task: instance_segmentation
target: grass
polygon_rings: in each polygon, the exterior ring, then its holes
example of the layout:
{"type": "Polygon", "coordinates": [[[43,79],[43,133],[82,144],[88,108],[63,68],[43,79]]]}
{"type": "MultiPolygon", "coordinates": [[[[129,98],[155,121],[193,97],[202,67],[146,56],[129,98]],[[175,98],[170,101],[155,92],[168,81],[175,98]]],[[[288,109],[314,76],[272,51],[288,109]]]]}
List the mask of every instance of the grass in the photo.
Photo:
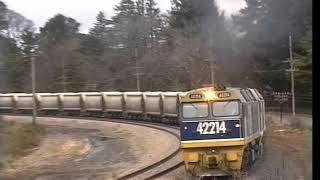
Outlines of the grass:
{"type": "Polygon", "coordinates": [[[41,137],[43,136],[45,132],[45,128],[44,127],[39,125],[25,124],[10,122],[8,122],[0,121],[0,138],[2,138],[1,149],[4,154],[5,160],[6,162],[10,162],[12,161],[18,157],[23,156],[29,153],[29,152],[40,144],[41,137]]]}
{"type": "Polygon", "coordinates": [[[307,157],[308,161],[306,162],[310,162],[307,165],[307,179],[309,180],[309,179],[311,180],[312,178],[312,173],[313,169],[312,162],[313,158],[312,160],[312,148],[313,144],[312,139],[312,131],[307,131],[306,134],[306,141],[307,153],[307,157]]]}

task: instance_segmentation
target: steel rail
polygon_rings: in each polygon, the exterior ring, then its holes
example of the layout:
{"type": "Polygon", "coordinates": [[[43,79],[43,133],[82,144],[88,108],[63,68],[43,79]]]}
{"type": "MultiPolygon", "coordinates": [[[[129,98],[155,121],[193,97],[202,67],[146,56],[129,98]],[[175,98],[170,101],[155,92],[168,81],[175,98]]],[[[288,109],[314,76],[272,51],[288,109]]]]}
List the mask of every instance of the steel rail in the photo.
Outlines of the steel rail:
{"type": "Polygon", "coordinates": [[[148,177],[149,178],[145,178],[145,180],[150,180],[155,179],[168,173],[175,170],[176,169],[183,165],[185,163],[182,161],[178,163],[177,163],[174,165],[168,168],[153,175],[148,177]]]}

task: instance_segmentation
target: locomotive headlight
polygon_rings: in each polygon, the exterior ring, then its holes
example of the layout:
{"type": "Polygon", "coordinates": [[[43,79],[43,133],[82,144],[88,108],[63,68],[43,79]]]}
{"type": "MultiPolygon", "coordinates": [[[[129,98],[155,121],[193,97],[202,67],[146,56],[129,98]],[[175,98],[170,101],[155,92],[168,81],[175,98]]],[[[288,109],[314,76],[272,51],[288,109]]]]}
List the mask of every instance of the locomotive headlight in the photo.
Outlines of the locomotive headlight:
{"type": "Polygon", "coordinates": [[[214,91],[205,91],[204,94],[206,100],[212,100],[216,98],[217,97],[214,91]]]}
{"type": "Polygon", "coordinates": [[[228,155],[226,156],[228,161],[236,161],[237,159],[237,153],[235,152],[229,152],[225,155],[228,155]]]}

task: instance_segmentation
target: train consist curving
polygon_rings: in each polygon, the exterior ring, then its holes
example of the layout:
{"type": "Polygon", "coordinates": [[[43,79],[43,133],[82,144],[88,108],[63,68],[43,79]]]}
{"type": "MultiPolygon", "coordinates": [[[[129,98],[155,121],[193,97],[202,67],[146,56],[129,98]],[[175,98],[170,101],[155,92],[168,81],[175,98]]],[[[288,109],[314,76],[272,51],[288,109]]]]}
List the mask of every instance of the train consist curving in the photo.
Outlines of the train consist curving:
{"type": "MultiPolygon", "coordinates": [[[[236,176],[248,167],[250,167],[254,162],[263,153],[263,134],[265,130],[265,109],[264,100],[260,93],[255,89],[251,89],[216,87],[210,87],[193,90],[188,92],[94,92],[72,93],[37,93],[35,98],[37,112],[45,114],[79,115],[90,116],[99,116],[158,122],[180,125],[180,129],[181,147],[183,151],[183,158],[186,170],[195,176],[208,176],[231,175],[236,176]]],[[[33,108],[33,98],[32,94],[20,93],[12,93],[8,94],[0,94],[0,112],[7,112],[22,113],[31,112],[33,108]]]]}
{"type": "MultiPolygon", "coordinates": [[[[177,115],[178,95],[184,93],[178,92],[84,92],[80,93],[37,93],[35,98],[37,111],[44,114],[82,115],[94,115],[110,117],[121,117],[127,119],[132,119],[154,121],[160,121],[166,123],[178,124],[177,119],[177,115]]],[[[0,112],[8,112],[23,113],[30,112],[33,108],[33,95],[25,93],[10,93],[8,94],[0,94],[0,112]]]]}

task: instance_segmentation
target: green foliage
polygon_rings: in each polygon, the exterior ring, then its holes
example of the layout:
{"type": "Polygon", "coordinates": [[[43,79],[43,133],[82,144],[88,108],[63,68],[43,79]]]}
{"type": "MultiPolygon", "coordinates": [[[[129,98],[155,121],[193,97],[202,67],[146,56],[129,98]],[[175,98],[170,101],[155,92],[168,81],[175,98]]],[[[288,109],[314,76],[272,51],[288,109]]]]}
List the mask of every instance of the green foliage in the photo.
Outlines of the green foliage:
{"type": "Polygon", "coordinates": [[[106,37],[109,30],[108,25],[111,25],[112,23],[113,22],[105,18],[105,16],[103,12],[99,12],[96,18],[96,22],[94,23],[94,27],[91,29],[90,30],[89,34],[97,39],[99,39],[101,41],[106,40],[107,37],[106,37]]]}
{"type": "MultiPolygon", "coordinates": [[[[246,0],[248,6],[241,10],[239,15],[233,16],[233,20],[240,32],[244,34],[240,41],[246,46],[240,47],[240,52],[246,52],[246,49],[250,49],[251,57],[251,67],[255,71],[247,73],[256,80],[256,86],[271,90],[278,91],[290,90],[290,83],[289,74],[284,70],[289,69],[289,65],[284,63],[289,57],[289,34],[293,34],[293,51],[295,55],[300,54],[304,51],[300,44],[301,39],[306,30],[306,26],[312,26],[310,19],[312,19],[311,15],[312,11],[310,11],[312,6],[311,0],[304,1],[294,0],[285,0],[281,1],[269,0],[246,0]]],[[[311,78],[306,76],[300,80],[299,76],[299,72],[296,74],[297,78],[297,89],[300,91],[310,89],[306,87],[311,85],[311,78]],[[299,81],[309,82],[308,86],[305,84],[299,81]]],[[[297,63],[297,67],[301,67],[301,63],[306,65],[302,58],[300,62],[297,63]]]]}
{"type": "Polygon", "coordinates": [[[307,31],[305,36],[302,38],[300,44],[301,42],[301,47],[303,48],[305,55],[306,53],[306,58],[310,61],[312,61],[312,30],[308,30],[310,31],[307,31]]]}
{"type": "Polygon", "coordinates": [[[18,44],[18,41],[21,41],[23,30],[19,29],[24,26],[17,23],[21,23],[30,25],[30,21],[25,18],[19,14],[14,12],[11,10],[6,8],[6,5],[0,1],[0,32],[6,29],[5,33],[0,34],[0,63],[3,67],[4,71],[2,71],[1,76],[5,78],[6,81],[0,83],[6,84],[7,90],[14,92],[18,92],[27,91],[27,87],[29,75],[29,62],[24,58],[24,54],[21,48],[18,44]]]}
{"type": "Polygon", "coordinates": [[[6,30],[8,27],[8,21],[6,19],[7,8],[5,4],[1,1],[0,2],[0,33],[2,30],[6,30]]]}
{"type": "Polygon", "coordinates": [[[8,81],[9,89],[10,90],[14,92],[21,92],[24,90],[27,83],[29,68],[29,62],[23,59],[23,56],[19,48],[16,44],[16,43],[13,39],[3,38],[0,37],[0,42],[1,40],[5,48],[1,49],[2,53],[4,56],[4,66],[7,70],[8,81]]]}
{"type": "Polygon", "coordinates": [[[48,20],[43,28],[40,28],[41,36],[46,38],[48,44],[53,45],[53,46],[58,44],[62,42],[75,36],[79,29],[80,23],[79,23],[75,20],[72,18],[67,17],[61,14],[58,14],[52,18],[48,20]]]}
{"type": "MultiPolygon", "coordinates": [[[[216,64],[221,68],[225,68],[225,66],[229,66],[228,63],[223,63],[223,61],[228,61],[233,53],[231,47],[230,34],[228,33],[224,23],[224,14],[219,12],[215,1],[209,0],[202,1],[184,0],[174,0],[171,15],[169,23],[174,33],[173,34],[174,38],[172,40],[174,48],[174,56],[178,56],[177,61],[179,65],[184,67],[186,71],[180,71],[181,74],[177,75],[180,79],[179,80],[184,84],[187,89],[195,88],[207,83],[211,82],[209,76],[210,70],[208,66],[210,61],[217,60],[216,64]]],[[[224,81],[227,77],[223,71],[216,72],[217,79],[224,81]]]]}
{"type": "Polygon", "coordinates": [[[40,28],[40,41],[39,48],[42,52],[41,57],[40,56],[41,61],[38,65],[38,69],[42,67],[46,68],[49,66],[51,71],[47,71],[47,84],[43,84],[47,91],[68,91],[76,89],[79,91],[84,84],[83,79],[78,77],[82,75],[81,68],[82,64],[81,60],[77,61],[73,58],[77,56],[77,50],[80,45],[80,40],[78,37],[78,33],[80,24],[72,18],[59,14],[48,20],[43,28],[40,28]]]}
{"type": "Polygon", "coordinates": [[[295,77],[297,82],[297,86],[299,91],[305,93],[310,93],[311,95],[312,89],[312,31],[310,30],[308,31],[307,31],[305,36],[301,39],[300,44],[301,48],[302,46],[303,51],[302,53],[297,55],[297,60],[295,64],[295,68],[299,70],[295,73],[295,77]]]}
{"type": "Polygon", "coordinates": [[[102,57],[103,54],[106,48],[108,48],[108,34],[110,30],[107,26],[111,24],[111,21],[106,19],[104,13],[100,11],[96,18],[96,21],[93,28],[91,28],[89,34],[84,36],[81,42],[80,52],[86,57],[86,60],[89,61],[93,62],[97,64],[101,63],[102,57]]]}

